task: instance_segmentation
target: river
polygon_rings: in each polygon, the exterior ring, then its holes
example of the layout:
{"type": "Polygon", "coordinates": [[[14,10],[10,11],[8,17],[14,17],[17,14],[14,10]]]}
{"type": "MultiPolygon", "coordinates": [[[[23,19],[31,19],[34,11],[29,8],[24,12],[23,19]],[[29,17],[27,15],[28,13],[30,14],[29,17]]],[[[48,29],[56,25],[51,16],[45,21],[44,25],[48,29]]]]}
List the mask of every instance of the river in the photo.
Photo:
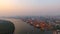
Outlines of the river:
{"type": "Polygon", "coordinates": [[[52,34],[52,32],[50,31],[41,32],[39,29],[35,29],[37,30],[33,32],[32,29],[33,31],[34,27],[26,23],[19,19],[9,18],[0,18],[0,20],[7,20],[13,22],[15,26],[15,29],[14,34],[52,34]]]}

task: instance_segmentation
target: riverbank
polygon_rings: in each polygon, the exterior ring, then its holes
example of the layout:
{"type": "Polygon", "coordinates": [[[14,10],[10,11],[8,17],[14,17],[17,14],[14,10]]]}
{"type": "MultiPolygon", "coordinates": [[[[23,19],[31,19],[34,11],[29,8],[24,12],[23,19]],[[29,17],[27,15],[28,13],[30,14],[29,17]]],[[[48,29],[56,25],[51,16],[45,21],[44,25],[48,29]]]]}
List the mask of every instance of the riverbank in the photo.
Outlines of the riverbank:
{"type": "Polygon", "coordinates": [[[19,19],[15,19],[11,18],[10,19],[6,18],[0,18],[2,20],[7,20],[13,22],[15,26],[15,30],[14,34],[53,34],[51,33],[53,32],[49,31],[42,32],[38,29],[37,28],[35,32],[31,31],[35,28],[34,27],[26,23],[19,19]]]}

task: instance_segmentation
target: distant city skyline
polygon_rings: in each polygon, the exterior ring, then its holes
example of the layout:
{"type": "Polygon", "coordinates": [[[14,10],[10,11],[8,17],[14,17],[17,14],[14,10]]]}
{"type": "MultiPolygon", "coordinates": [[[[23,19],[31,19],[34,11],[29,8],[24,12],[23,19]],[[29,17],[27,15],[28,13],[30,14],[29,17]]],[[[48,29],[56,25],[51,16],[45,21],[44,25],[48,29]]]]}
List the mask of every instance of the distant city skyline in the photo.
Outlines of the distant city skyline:
{"type": "Polygon", "coordinates": [[[36,16],[37,14],[37,16],[41,15],[45,16],[46,15],[60,15],[60,0],[0,0],[0,16],[36,16]]]}

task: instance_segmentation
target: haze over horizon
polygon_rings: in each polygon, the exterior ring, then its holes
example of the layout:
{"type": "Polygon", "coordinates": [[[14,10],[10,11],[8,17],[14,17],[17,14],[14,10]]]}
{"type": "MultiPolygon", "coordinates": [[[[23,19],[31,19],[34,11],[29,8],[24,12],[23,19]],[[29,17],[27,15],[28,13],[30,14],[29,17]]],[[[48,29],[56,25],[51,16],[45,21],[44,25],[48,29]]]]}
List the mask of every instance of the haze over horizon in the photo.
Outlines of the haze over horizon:
{"type": "Polygon", "coordinates": [[[34,16],[39,15],[37,16],[42,15],[60,15],[60,0],[0,0],[0,16],[34,16]]]}

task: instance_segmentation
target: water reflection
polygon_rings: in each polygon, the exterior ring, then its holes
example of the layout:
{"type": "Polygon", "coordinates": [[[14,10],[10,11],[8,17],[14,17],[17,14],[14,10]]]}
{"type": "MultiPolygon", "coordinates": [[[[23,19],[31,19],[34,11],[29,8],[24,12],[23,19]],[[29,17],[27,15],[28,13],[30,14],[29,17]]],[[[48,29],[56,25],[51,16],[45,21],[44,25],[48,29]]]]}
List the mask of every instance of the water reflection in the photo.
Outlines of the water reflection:
{"type": "Polygon", "coordinates": [[[35,32],[31,31],[35,28],[32,26],[31,26],[28,24],[24,22],[19,19],[12,19],[14,18],[10,19],[0,18],[3,20],[7,20],[13,22],[15,26],[15,29],[14,34],[53,34],[51,33],[53,32],[49,31],[42,32],[38,29],[37,28],[35,32]]]}

